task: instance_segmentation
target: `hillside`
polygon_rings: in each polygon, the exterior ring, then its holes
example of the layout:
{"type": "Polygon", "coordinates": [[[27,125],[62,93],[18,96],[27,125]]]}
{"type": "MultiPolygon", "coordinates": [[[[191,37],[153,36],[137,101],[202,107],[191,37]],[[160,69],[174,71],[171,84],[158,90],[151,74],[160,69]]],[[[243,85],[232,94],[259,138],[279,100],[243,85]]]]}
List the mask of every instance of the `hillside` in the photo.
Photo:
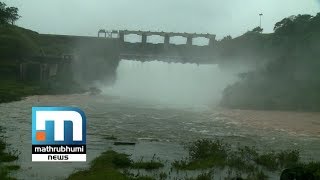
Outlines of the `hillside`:
{"type": "Polygon", "coordinates": [[[3,25],[0,25],[0,92],[0,103],[4,102],[8,102],[21,99],[22,97],[39,94],[53,94],[82,92],[83,90],[78,84],[73,81],[67,81],[51,82],[61,84],[54,88],[48,88],[48,82],[30,81],[21,81],[19,78],[19,62],[30,56],[49,55],[57,56],[69,51],[65,48],[70,44],[63,42],[57,37],[51,38],[52,42],[49,43],[48,36],[39,34],[36,32],[12,25],[7,24],[3,25]]]}
{"type": "Polygon", "coordinates": [[[269,59],[265,66],[250,72],[241,74],[241,80],[230,86],[225,89],[221,105],[226,107],[244,109],[290,110],[313,111],[320,111],[320,18],[320,13],[314,17],[307,15],[299,15],[286,18],[275,25],[275,32],[270,34],[268,38],[263,35],[256,34],[257,38],[248,35],[244,35],[240,38],[234,39],[227,42],[230,44],[225,50],[232,47],[236,47],[233,56],[243,55],[245,46],[240,46],[239,42],[253,38],[261,41],[257,44],[251,43],[252,47],[247,49],[251,58],[256,58],[269,59]]]}
{"type": "Polygon", "coordinates": [[[7,59],[20,58],[27,55],[34,55],[39,53],[40,52],[38,44],[37,45],[36,40],[38,37],[38,33],[12,25],[4,25],[0,27],[0,60],[7,59]]]}

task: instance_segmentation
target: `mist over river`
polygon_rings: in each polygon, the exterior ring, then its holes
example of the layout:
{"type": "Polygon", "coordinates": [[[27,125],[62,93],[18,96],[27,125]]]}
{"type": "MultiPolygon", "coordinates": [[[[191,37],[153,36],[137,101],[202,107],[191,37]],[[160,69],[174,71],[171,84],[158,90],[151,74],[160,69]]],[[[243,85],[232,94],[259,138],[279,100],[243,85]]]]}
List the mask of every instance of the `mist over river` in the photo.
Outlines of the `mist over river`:
{"type": "Polygon", "coordinates": [[[156,61],[143,63],[135,61],[122,60],[117,70],[117,80],[113,86],[105,87],[101,84],[96,83],[103,91],[102,95],[93,96],[86,94],[43,96],[31,96],[21,101],[4,104],[0,104],[0,125],[4,127],[7,140],[13,149],[19,150],[21,154],[17,162],[22,168],[14,175],[19,179],[63,179],[77,169],[88,167],[90,161],[104,151],[110,148],[131,154],[133,159],[140,159],[141,155],[148,159],[155,154],[161,159],[171,161],[182,158],[186,154],[182,144],[203,138],[221,138],[230,144],[253,145],[262,150],[278,149],[300,149],[304,160],[320,160],[320,122],[320,113],[306,113],[262,111],[229,110],[220,108],[216,105],[220,98],[223,90],[227,85],[238,80],[234,74],[224,72],[215,65],[177,64],[170,64],[156,61]],[[87,163],[31,163],[31,106],[73,106],[81,108],[87,115],[87,163]],[[136,146],[113,146],[113,141],[105,138],[112,135],[120,140],[136,142],[136,146]]]}

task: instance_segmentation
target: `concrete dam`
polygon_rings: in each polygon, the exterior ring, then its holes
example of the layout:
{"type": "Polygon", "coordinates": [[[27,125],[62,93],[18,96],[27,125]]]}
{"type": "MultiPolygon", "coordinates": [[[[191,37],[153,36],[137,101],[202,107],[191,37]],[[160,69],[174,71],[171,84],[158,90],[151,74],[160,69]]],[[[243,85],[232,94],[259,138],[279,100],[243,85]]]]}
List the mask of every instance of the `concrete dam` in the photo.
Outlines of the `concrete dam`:
{"type": "Polygon", "coordinates": [[[151,61],[155,60],[169,62],[185,63],[208,64],[214,63],[213,58],[214,54],[215,35],[211,34],[184,33],[170,32],[163,32],[141,31],[136,31],[122,30],[118,31],[114,30],[113,31],[99,30],[98,37],[107,39],[111,39],[116,38],[119,42],[119,55],[120,59],[124,59],[142,61],[151,61]],[[125,42],[125,35],[131,35],[133,34],[141,37],[141,42],[134,43],[125,42]],[[207,38],[209,41],[208,45],[202,46],[193,45],[193,38],[207,38]],[[184,37],[186,40],[186,44],[177,45],[170,43],[170,37],[184,37]],[[154,44],[152,43],[148,43],[148,36],[159,36],[163,38],[163,43],[154,44]]]}
{"type": "Polygon", "coordinates": [[[20,77],[23,80],[30,80],[30,79],[43,81],[49,79],[53,76],[72,77],[79,82],[92,82],[97,80],[101,80],[107,83],[113,83],[115,79],[116,70],[121,59],[140,61],[142,62],[149,61],[162,61],[170,63],[183,63],[206,64],[212,64],[217,63],[215,60],[215,35],[209,34],[163,32],[139,31],[132,31],[124,30],[114,31],[99,30],[97,37],[81,36],[54,35],[44,34],[40,35],[44,42],[43,46],[46,47],[50,43],[51,49],[43,50],[46,52],[52,51],[52,49],[58,49],[63,53],[53,55],[50,53],[44,53],[40,56],[34,57],[27,57],[21,61],[19,65],[20,77]],[[141,36],[141,42],[131,43],[125,41],[125,36],[132,34],[141,36]],[[163,37],[163,43],[154,44],[146,42],[149,36],[159,36],[163,37]],[[207,38],[210,42],[204,46],[193,45],[193,38],[207,38]],[[170,44],[170,38],[177,36],[186,38],[186,44],[170,44]],[[33,69],[38,68],[36,76],[33,69]],[[32,73],[27,73],[32,69],[32,73]]]}

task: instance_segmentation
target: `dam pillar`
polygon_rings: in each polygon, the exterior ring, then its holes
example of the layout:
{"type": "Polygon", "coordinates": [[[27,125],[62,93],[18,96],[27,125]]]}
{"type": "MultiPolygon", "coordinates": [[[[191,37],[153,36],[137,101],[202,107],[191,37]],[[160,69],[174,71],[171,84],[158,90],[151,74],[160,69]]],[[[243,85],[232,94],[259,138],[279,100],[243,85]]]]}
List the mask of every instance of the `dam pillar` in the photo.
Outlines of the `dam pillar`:
{"type": "Polygon", "coordinates": [[[147,43],[147,34],[143,33],[142,36],[142,45],[146,45],[147,43]]]}
{"type": "Polygon", "coordinates": [[[20,70],[20,74],[19,72],[20,76],[20,80],[24,80],[23,81],[27,79],[26,76],[27,78],[26,74],[27,68],[27,64],[25,63],[21,63],[19,68],[20,70]]]}
{"type": "Polygon", "coordinates": [[[62,80],[69,80],[73,78],[72,75],[71,65],[67,63],[59,62],[61,63],[57,64],[57,66],[56,75],[57,79],[62,80]]]}
{"type": "Polygon", "coordinates": [[[190,34],[187,38],[187,46],[192,46],[192,45],[193,41],[192,43],[193,39],[193,36],[191,35],[190,34]]]}
{"type": "Polygon", "coordinates": [[[170,38],[169,34],[165,34],[164,39],[164,49],[167,50],[168,50],[170,42],[170,38]]]}
{"type": "Polygon", "coordinates": [[[49,65],[48,69],[49,67],[48,74],[49,78],[57,75],[58,65],[59,64],[49,64],[49,65]]]}
{"type": "Polygon", "coordinates": [[[40,66],[40,68],[39,73],[40,71],[39,77],[40,81],[43,81],[48,79],[49,72],[48,67],[48,65],[46,64],[41,63],[40,66]]]}
{"type": "MultiPolygon", "coordinates": [[[[33,80],[39,81],[43,81],[44,78],[45,80],[46,65],[46,64],[41,63],[38,63],[34,64],[34,66],[38,66],[39,69],[38,70],[39,73],[38,76],[34,76],[35,79],[33,80]]],[[[31,72],[26,72],[28,73],[32,73],[32,70],[31,72]]],[[[29,71],[29,67],[28,70],[29,71]]]]}
{"type": "Polygon", "coordinates": [[[21,63],[20,66],[20,80],[25,81],[43,81],[47,79],[49,75],[49,73],[48,64],[42,63],[21,63]]]}
{"type": "Polygon", "coordinates": [[[105,35],[103,36],[106,37],[106,31],[102,29],[101,28],[98,32],[98,36],[99,38],[101,33],[105,35]]]}
{"type": "Polygon", "coordinates": [[[215,37],[210,37],[209,40],[209,44],[208,45],[209,47],[213,47],[215,42],[215,37]]]}
{"type": "Polygon", "coordinates": [[[119,31],[119,39],[120,43],[124,43],[124,37],[125,35],[123,31],[119,31]]]}

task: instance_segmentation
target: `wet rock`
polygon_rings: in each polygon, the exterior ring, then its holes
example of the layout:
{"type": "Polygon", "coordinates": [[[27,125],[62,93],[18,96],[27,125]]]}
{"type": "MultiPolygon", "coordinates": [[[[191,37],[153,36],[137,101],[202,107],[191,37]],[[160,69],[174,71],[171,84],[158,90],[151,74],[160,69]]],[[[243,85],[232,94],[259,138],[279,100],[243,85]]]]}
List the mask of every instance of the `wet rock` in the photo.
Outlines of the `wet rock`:
{"type": "Polygon", "coordinates": [[[92,87],[89,89],[90,95],[96,95],[101,94],[102,91],[99,89],[95,87],[92,87]]]}
{"type": "Polygon", "coordinates": [[[114,142],[114,145],[134,145],[137,143],[131,142],[114,142]]]}

